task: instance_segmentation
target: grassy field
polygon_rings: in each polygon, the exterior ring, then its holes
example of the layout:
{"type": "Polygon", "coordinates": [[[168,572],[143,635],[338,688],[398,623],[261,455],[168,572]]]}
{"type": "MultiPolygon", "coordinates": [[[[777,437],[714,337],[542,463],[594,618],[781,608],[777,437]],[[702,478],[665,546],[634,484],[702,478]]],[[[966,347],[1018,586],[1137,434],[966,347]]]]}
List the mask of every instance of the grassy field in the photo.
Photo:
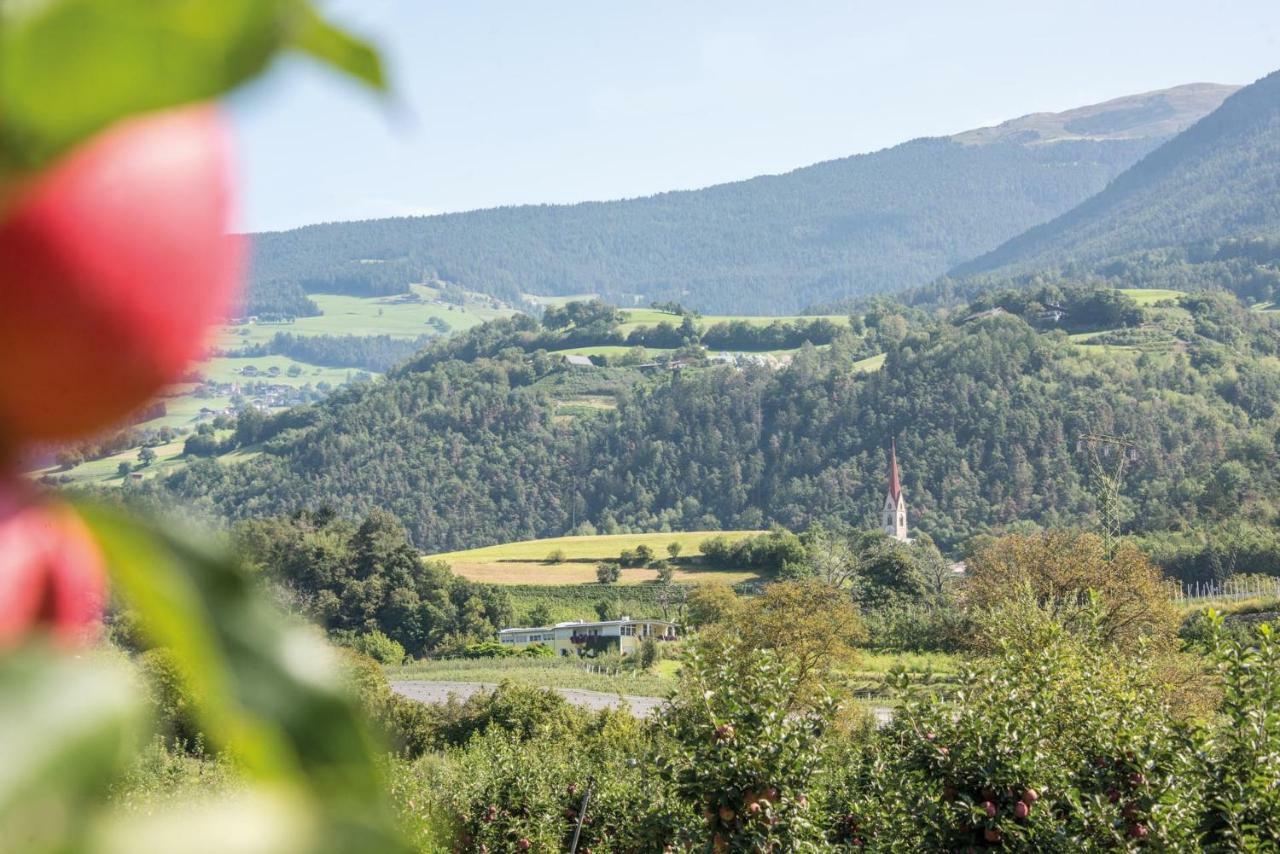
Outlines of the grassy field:
{"type": "Polygon", "coordinates": [[[218,338],[218,347],[229,348],[269,341],[278,331],[299,335],[351,335],[362,336],[385,335],[400,338],[412,338],[435,333],[428,321],[438,318],[448,324],[451,331],[461,331],[494,318],[510,315],[512,310],[496,308],[481,299],[472,300],[464,307],[439,302],[437,291],[425,285],[412,285],[410,298],[400,295],[376,298],[323,294],[310,296],[324,314],[319,316],[299,318],[290,324],[258,323],[227,327],[218,338]]]}
{"type": "MultiPolygon", "coordinates": [[[[702,330],[721,322],[743,321],[755,326],[767,326],[774,322],[809,321],[824,318],[840,325],[848,325],[849,319],[847,315],[779,316],[765,316],[759,315],[745,316],[723,315],[709,315],[697,318],[697,327],[702,330]]],[[[620,309],[625,319],[620,328],[624,334],[639,326],[653,326],[665,322],[678,327],[683,320],[680,316],[648,308],[636,309],[620,309]]]]}
{"type": "Polygon", "coordinates": [[[331,368],[312,365],[279,354],[255,357],[228,356],[212,358],[199,368],[200,374],[206,379],[217,383],[251,382],[258,381],[274,384],[298,387],[326,382],[336,387],[363,371],[353,368],[331,368]],[[244,376],[244,370],[252,366],[259,372],[257,376],[244,376]],[[289,376],[289,369],[296,365],[301,372],[296,376],[289,376]],[[274,377],[268,373],[273,367],[280,370],[274,377]]]}
{"type": "Polygon", "coordinates": [[[1145,306],[1164,301],[1176,301],[1186,295],[1184,291],[1168,289],[1152,289],[1131,288],[1127,289],[1119,289],[1121,293],[1127,295],[1141,306],[1145,306]]]}
{"type": "Polygon", "coordinates": [[[544,296],[525,293],[521,294],[522,298],[528,302],[541,306],[561,306],[573,302],[589,301],[598,298],[598,294],[591,293],[560,296],[544,296]]]}
{"type": "MultiPolygon", "coordinates": [[[[100,459],[89,461],[66,471],[54,466],[34,472],[34,476],[52,475],[57,477],[68,476],[73,484],[118,486],[137,475],[139,479],[149,479],[170,473],[189,462],[181,456],[185,442],[185,437],[170,443],[153,447],[157,455],[152,464],[126,476],[119,473],[118,468],[122,461],[136,467],[140,448],[134,448],[100,459]]],[[[251,459],[261,452],[256,449],[242,449],[218,457],[223,463],[232,463],[251,459]]]]}
{"type": "Polygon", "coordinates": [[[506,681],[546,688],[566,688],[641,696],[663,696],[674,687],[678,661],[662,661],[648,673],[625,669],[616,676],[589,672],[578,661],[570,659],[533,659],[511,658],[503,659],[422,661],[398,667],[387,668],[388,678],[394,680],[415,680],[445,682],[476,682],[496,684],[506,681]]]}
{"type": "MultiPolygon", "coordinates": [[[[634,347],[626,345],[599,345],[570,348],[554,351],[558,353],[584,355],[590,356],[597,355],[604,355],[612,358],[627,355],[634,347]]],[[[645,348],[647,354],[651,357],[673,353],[674,349],[660,348],[645,348]]]]}
{"type": "MultiPolygon", "coordinates": [[[[675,581],[713,580],[734,583],[757,579],[757,573],[747,570],[704,570],[688,559],[697,558],[699,544],[710,537],[723,536],[731,540],[742,539],[761,532],[752,531],[702,532],[657,533],[564,537],[519,542],[430,556],[426,559],[445,561],[459,575],[475,581],[498,584],[569,585],[596,583],[595,568],[597,563],[617,559],[622,550],[647,545],[660,557],[666,557],[668,544],[675,542],[681,544],[681,560],[676,565],[675,581]],[[560,553],[560,559],[551,564],[547,558],[554,553],[560,553]]],[[[620,584],[633,585],[657,580],[657,571],[650,569],[623,569],[620,584]]]]}
{"type": "Polygon", "coordinates": [[[882,368],[886,358],[886,354],[882,353],[856,362],[852,365],[854,371],[867,373],[878,371],[882,368]]]}

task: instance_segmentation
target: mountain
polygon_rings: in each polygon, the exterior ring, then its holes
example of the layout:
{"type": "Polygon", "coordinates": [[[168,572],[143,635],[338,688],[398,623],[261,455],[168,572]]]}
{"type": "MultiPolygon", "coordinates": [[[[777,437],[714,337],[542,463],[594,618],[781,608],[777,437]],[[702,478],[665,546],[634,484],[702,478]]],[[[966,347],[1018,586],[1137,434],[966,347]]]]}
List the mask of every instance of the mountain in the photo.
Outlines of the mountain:
{"type": "Polygon", "coordinates": [[[926,281],[1083,201],[1167,138],[1213,109],[1232,87],[1199,84],[1121,99],[1060,114],[1040,114],[947,138],[918,139],[888,149],[734,183],[622,201],[512,207],[436,216],[325,224],[256,236],[252,299],[262,306],[305,305],[304,292],[394,293],[413,281],[438,279],[515,302],[524,294],[557,295],[596,293],[618,304],[674,299],[708,312],[786,314],[817,302],[895,290],[926,281]]]}
{"type": "Polygon", "coordinates": [[[1047,270],[1122,276],[1131,284],[1229,284],[1238,280],[1241,287],[1280,259],[1280,71],[1232,94],[1214,111],[1134,164],[1102,191],[1066,213],[1011,240],[991,252],[954,269],[951,276],[999,278],[1047,270]],[[1197,276],[1196,265],[1209,265],[1197,276]]]}

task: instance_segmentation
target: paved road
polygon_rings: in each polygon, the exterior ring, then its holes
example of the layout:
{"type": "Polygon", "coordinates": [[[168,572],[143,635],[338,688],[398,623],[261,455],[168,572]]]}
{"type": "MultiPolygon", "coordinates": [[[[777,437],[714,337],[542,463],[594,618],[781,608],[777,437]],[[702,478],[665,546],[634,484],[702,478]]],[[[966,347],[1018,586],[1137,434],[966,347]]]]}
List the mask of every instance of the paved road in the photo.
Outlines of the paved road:
{"type": "MultiPolygon", "coordinates": [[[[410,699],[428,703],[443,703],[451,693],[462,699],[481,691],[493,691],[497,686],[489,683],[414,681],[394,681],[390,683],[393,691],[410,699]]],[[[595,710],[620,707],[625,703],[636,716],[647,717],[664,702],[662,698],[618,695],[579,689],[552,688],[572,704],[595,710]]]]}
{"type": "MultiPolygon", "coordinates": [[[[392,690],[407,698],[428,703],[443,703],[451,693],[463,699],[481,691],[492,691],[497,686],[490,683],[414,681],[394,681],[390,683],[392,690]]],[[[620,707],[625,703],[633,713],[640,717],[648,717],[664,702],[662,698],[635,696],[625,696],[578,689],[559,688],[553,689],[572,704],[595,710],[620,707]]],[[[892,709],[886,706],[872,706],[868,708],[875,717],[878,726],[885,726],[892,718],[892,709]]]]}

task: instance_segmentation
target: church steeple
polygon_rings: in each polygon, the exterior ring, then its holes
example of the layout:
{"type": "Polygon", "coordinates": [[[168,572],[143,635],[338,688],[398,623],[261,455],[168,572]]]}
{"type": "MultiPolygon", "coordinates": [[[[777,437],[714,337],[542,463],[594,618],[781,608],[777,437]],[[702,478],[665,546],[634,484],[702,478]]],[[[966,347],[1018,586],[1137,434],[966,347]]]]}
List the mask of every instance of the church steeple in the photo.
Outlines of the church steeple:
{"type": "Polygon", "coordinates": [[[896,453],[896,441],[892,440],[889,456],[889,469],[888,488],[882,512],[882,527],[887,535],[904,542],[908,540],[907,527],[906,504],[900,481],[899,469],[896,453]]]}

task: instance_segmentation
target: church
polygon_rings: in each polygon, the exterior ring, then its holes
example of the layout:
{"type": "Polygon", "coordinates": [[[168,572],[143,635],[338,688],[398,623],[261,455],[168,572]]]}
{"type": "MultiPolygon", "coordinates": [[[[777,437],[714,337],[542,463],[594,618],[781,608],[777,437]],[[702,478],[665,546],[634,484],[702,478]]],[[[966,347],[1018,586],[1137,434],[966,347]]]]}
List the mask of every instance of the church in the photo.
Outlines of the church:
{"type": "Polygon", "coordinates": [[[899,469],[896,454],[896,442],[891,441],[891,447],[889,457],[889,477],[888,488],[882,511],[882,528],[887,535],[902,542],[910,542],[907,524],[907,511],[905,499],[900,482],[899,469]]]}

